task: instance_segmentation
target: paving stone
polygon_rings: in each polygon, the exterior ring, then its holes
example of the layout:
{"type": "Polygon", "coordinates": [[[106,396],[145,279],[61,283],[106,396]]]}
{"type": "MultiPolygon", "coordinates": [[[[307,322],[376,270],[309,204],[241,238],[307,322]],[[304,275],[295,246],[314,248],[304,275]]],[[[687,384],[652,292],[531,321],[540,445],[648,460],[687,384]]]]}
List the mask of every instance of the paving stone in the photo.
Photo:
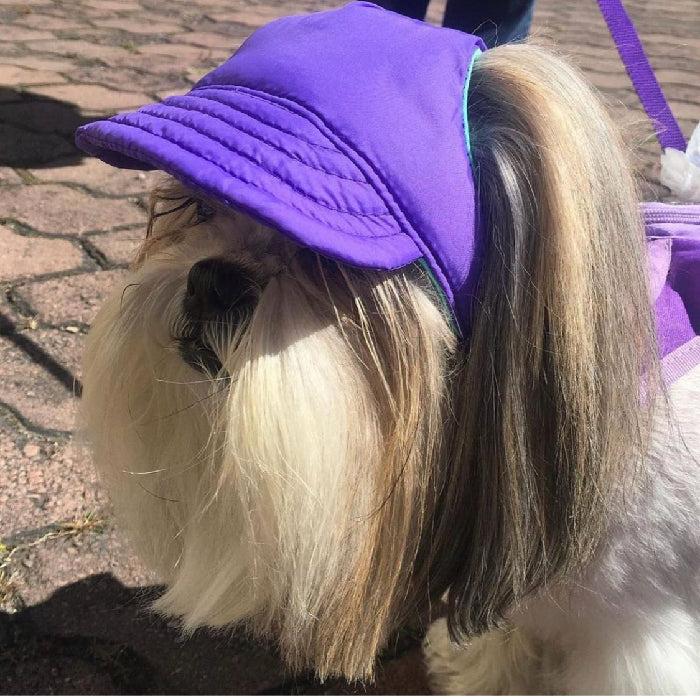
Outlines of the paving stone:
{"type": "Polygon", "coordinates": [[[111,264],[118,265],[129,265],[134,259],[137,251],[144,239],[144,233],[140,230],[122,230],[87,237],[90,242],[111,264]]]}
{"type": "Polygon", "coordinates": [[[138,3],[127,0],[92,0],[84,3],[87,7],[92,8],[106,12],[120,12],[137,11],[142,9],[138,3]]]}
{"type": "Polygon", "coordinates": [[[93,60],[97,60],[109,65],[131,65],[135,63],[134,53],[122,47],[99,45],[83,40],[60,40],[55,39],[48,41],[34,41],[29,43],[29,49],[33,52],[45,52],[78,59],[83,62],[93,60]]]}
{"type": "Polygon", "coordinates": [[[4,167],[0,166],[0,186],[14,184],[22,184],[22,179],[14,169],[9,167],[4,167]]]}
{"type": "Polygon", "coordinates": [[[189,68],[190,64],[187,60],[174,57],[152,56],[148,58],[140,57],[140,67],[113,67],[95,63],[80,66],[73,72],[72,77],[76,82],[101,84],[117,90],[122,87],[133,92],[138,92],[148,96],[147,102],[153,102],[153,93],[167,86],[182,86],[183,91],[189,87],[189,83],[184,77],[185,71],[189,68]],[[149,70],[143,70],[147,66],[149,70]]]}
{"type": "MultiPolygon", "coordinates": [[[[688,102],[679,101],[674,104],[674,115],[681,125],[685,134],[689,137],[692,130],[698,123],[698,108],[700,105],[700,101],[688,102]]],[[[693,94],[697,94],[697,91],[693,91],[693,94]]]]}
{"type": "Polygon", "coordinates": [[[124,18],[105,19],[100,21],[101,26],[120,30],[129,33],[158,35],[159,34],[170,34],[182,31],[182,26],[172,22],[157,22],[152,21],[144,22],[142,17],[134,19],[124,18]]]}
{"type": "Polygon", "coordinates": [[[16,6],[20,8],[23,8],[31,6],[34,7],[42,6],[46,6],[52,4],[47,0],[23,0],[20,2],[17,0],[0,0],[0,6],[16,6]]]}
{"type": "MultiPolygon", "coordinates": [[[[285,4],[284,6],[242,4],[242,6],[237,7],[231,3],[223,3],[228,8],[224,11],[216,11],[209,14],[212,19],[217,22],[234,22],[244,24],[249,26],[251,31],[261,25],[268,22],[290,13],[289,7],[285,4]]],[[[345,4],[341,2],[328,2],[328,9],[345,4]]]]}
{"type": "Polygon", "coordinates": [[[36,88],[35,93],[74,104],[86,112],[104,114],[137,107],[152,101],[145,93],[116,90],[99,85],[87,84],[78,84],[74,85],[62,85],[36,88]]]}
{"type": "Polygon", "coordinates": [[[179,96],[187,92],[187,90],[179,89],[171,89],[167,90],[159,91],[155,95],[160,102],[172,96],[179,96]]]}
{"type": "Polygon", "coordinates": [[[23,55],[3,59],[3,64],[13,65],[35,70],[40,71],[70,72],[78,64],[74,61],[54,57],[49,57],[34,55],[23,55]]]}
{"type": "Polygon", "coordinates": [[[98,483],[96,474],[89,455],[72,440],[50,438],[39,434],[16,429],[15,421],[0,411],[0,540],[20,531],[36,529],[52,523],[78,519],[96,508],[107,509],[106,498],[98,483]]]}
{"type": "Polygon", "coordinates": [[[12,89],[6,87],[0,86],[0,105],[4,105],[9,103],[22,100],[22,92],[12,89]]]}
{"type": "Polygon", "coordinates": [[[5,85],[16,86],[65,83],[66,79],[56,72],[44,70],[34,70],[17,66],[7,65],[0,65],[0,84],[5,85]]]}
{"type": "MultiPolygon", "coordinates": [[[[116,530],[113,525],[107,524],[105,531],[89,531],[72,537],[59,536],[48,539],[39,545],[22,550],[13,556],[12,567],[15,573],[14,582],[26,604],[33,605],[41,602],[50,596],[53,591],[86,576],[103,572],[110,572],[122,583],[129,586],[144,586],[155,583],[155,576],[142,565],[127,543],[122,533],[116,530]]],[[[75,522],[79,522],[87,514],[83,511],[77,513],[75,522]]]]}
{"type": "Polygon", "coordinates": [[[65,19],[44,13],[32,12],[30,11],[22,15],[18,23],[19,26],[32,28],[52,32],[79,29],[84,27],[84,22],[79,19],[65,19]]]}
{"type": "Polygon", "coordinates": [[[190,83],[193,84],[203,77],[210,70],[207,68],[200,67],[198,68],[193,68],[187,69],[185,74],[190,83]]]}
{"type": "Polygon", "coordinates": [[[49,39],[54,37],[50,32],[28,28],[22,28],[16,27],[10,32],[0,32],[0,42],[19,42],[36,40],[49,39]]]}
{"type": "Polygon", "coordinates": [[[75,425],[76,402],[74,398],[73,379],[78,377],[83,343],[82,336],[61,331],[41,329],[28,329],[8,337],[5,331],[7,324],[0,315],[0,357],[4,358],[0,366],[0,401],[22,416],[24,420],[44,431],[71,431],[75,425]]]}
{"type": "MultiPolygon", "coordinates": [[[[18,129],[50,134],[59,134],[69,139],[68,144],[74,149],[72,142],[74,130],[90,120],[79,113],[75,105],[48,99],[44,96],[33,93],[23,93],[21,101],[3,105],[0,111],[1,118],[5,125],[10,125],[18,129]]],[[[44,87],[35,87],[34,90],[42,90],[44,87]]],[[[10,141],[7,146],[12,146],[10,141]]]]}
{"type": "Polygon", "coordinates": [[[0,191],[0,211],[4,217],[14,219],[41,232],[50,233],[79,235],[85,232],[99,230],[106,230],[112,227],[145,222],[146,214],[129,200],[98,198],[66,186],[51,184],[39,184],[30,186],[9,186],[0,191]]]}
{"type": "Polygon", "coordinates": [[[263,692],[282,685],[288,678],[277,655],[265,647],[250,640],[242,631],[234,630],[218,634],[201,631],[186,639],[181,636],[174,626],[147,612],[146,605],[158,592],[153,588],[127,588],[112,575],[102,573],[78,579],[54,591],[52,595],[28,610],[29,617],[42,634],[89,638],[95,643],[104,642],[120,643],[145,665],[150,666],[157,686],[176,694],[250,694],[263,692]]]}
{"type": "Polygon", "coordinates": [[[140,46],[136,49],[137,53],[149,56],[164,56],[181,59],[183,61],[196,64],[205,61],[211,57],[212,52],[206,48],[183,43],[159,43],[157,44],[148,44],[140,46]]]}
{"type": "Polygon", "coordinates": [[[49,240],[35,237],[21,236],[4,227],[0,226],[0,249],[2,253],[0,257],[0,281],[9,280],[16,280],[32,275],[41,275],[76,268],[85,264],[85,259],[83,253],[75,244],[65,240],[49,240]]]}
{"type": "MultiPolygon", "coordinates": [[[[50,133],[45,134],[28,131],[14,125],[0,122],[0,166],[7,166],[24,168],[31,167],[38,167],[43,163],[61,157],[75,157],[76,149],[72,142],[62,135],[50,133]]],[[[6,104],[0,104],[0,111],[5,112],[6,104]]],[[[13,107],[23,104],[16,102],[9,105],[13,107]]]]}
{"type": "MultiPolygon", "coordinates": [[[[23,650],[20,663],[11,664],[7,661],[3,664],[7,669],[3,675],[3,691],[12,695],[119,695],[119,687],[112,682],[108,672],[94,663],[65,654],[65,646],[55,644],[45,653],[37,652],[35,648],[30,658],[23,650]]],[[[6,652],[6,657],[12,652],[6,652]]]]}
{"type": "Polygon", "coordinates": [[[95,158],[87,157],[81,163],[73,164],[71,160],[56,163],[40,169],[35,169],[30,171],[33,177],[42,182],[67,183],[78,184],[97,192],[113,195],[129,195],[142,194],[149,189],[154,178],[154,174],[150,172],[114,168],[95,158]]]}
{"type": "MultiPolygon", "coordinates": [[[[217,11],[206,14],[209,19],[218,24],[237,24],[245,26],[250,34],[260,23],[254,20],[254,12],[243,8],[240,10],[230,10],[221,12],[217,11]]],[[[269,22],[282,16],[278,12],[271,8],[271,12],[265,12],[271,16],[269,22]]]]}
{"type": "Polygon", "coordinates": [[[43,322],[57,326],[63,326],[73,324],[90,324],[107,295],[125,278],[124,270],[113,270],[109,271],[87,272],[18,286],[16,290],[43,322]]]}
{"type": "Polygon", "coordinates": [[[172,34],[173,41],[208,48],[219,48],[228,50],[232,53],[236,50],[245,37],[244,35],[237,38],[213,32],[190,32],[192,33],[172,34]]]}

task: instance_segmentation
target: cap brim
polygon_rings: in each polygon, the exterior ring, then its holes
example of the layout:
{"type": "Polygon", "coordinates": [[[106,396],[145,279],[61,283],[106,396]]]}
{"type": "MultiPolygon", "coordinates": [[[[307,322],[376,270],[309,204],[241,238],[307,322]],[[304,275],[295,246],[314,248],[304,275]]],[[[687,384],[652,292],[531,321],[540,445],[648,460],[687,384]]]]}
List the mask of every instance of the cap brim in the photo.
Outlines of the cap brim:
{"type": "Polygon", "coordinates": [[[401,226],[370,166],[346,143],[328,129],[317,116],[296,103],[249,88],[207,86],[144,108],[80,127],[75,137],[78,147],[114,166],[135,169],[161,169],[196,191],[246,213],[318,252],[351,264],[379,269],[395,269],[421,258],[421,252],[401,226]]]}

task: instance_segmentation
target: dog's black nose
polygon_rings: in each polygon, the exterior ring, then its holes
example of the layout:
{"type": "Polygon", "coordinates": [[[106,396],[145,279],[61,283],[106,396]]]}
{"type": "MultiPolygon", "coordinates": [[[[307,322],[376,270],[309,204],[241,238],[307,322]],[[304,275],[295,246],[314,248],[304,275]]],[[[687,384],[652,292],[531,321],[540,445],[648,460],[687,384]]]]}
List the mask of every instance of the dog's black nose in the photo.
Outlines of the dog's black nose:
{"type": "Polygon", "coordinates": [[[253,274],[241,266],[219,258],[208,258],[195,263],[189,270],[185,295],[183,301],[184,323],[176,338],[181,358],[193,368],[215,375],[222,369],[222,364],[215,348],[211,346],[211,335],[207,327],[212,323],[217,327],[217,336],[225,337],[226,329],[241,331],[243,325],[249,321],[251,312],[257,302],[261,289],[253,274]]]}
{"type": "Polygon", "coordinates": [[[240,266],[219,258],[209,258],[197,262],[191,268],[188,274],[186,293],[183,304],[185,311],[194,322],[203,322],[222,315],[242,305],[249,305],[255,302],[257,285],[251,275],[240,266]]]}

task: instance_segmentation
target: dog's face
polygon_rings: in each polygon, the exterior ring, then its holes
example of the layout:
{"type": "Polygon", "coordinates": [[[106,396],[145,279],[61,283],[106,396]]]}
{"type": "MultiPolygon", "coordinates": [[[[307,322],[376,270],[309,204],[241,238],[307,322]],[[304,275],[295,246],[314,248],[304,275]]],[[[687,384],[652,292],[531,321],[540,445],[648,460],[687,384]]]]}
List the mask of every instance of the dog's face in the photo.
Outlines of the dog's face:
{"type": "Polygon", "coordinates": [[[435,501],[433,469],[441,438],[445,365],[456,343],[429,284],[418,270],[384,274],[350,269],[327,261],[238,213],[201,202],[183,188],[173,184],[158,194],[151,230],[128,280],[107,302],[94,323],[86,356],[85,415],[97,462],[118,509],[144,555],[171,585],[158,607],[182,617],[186,626],[223,625],[244,620],[259,632],[276,637],[291,664],[355,676],[369,674],[374,655],[401,614],[425,520],[435,501]]]}

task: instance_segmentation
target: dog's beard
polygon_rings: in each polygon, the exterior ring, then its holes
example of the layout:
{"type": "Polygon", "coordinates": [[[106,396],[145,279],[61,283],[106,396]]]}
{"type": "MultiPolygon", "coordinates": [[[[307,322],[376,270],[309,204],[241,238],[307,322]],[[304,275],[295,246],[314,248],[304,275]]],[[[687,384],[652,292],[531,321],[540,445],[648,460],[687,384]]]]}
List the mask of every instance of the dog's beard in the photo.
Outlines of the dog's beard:
{"type": "Polygon", "coordinates": [[[262,227],[241,237],[258,243],[241,248],[236,229],[252,227],[248,220],[217,219],[151,245],[126,285],[105,304],[91,330],[85,362],[84,414],[96,462],[121,517],[143,555],[170,584],[156,607],[181,618],[187,628],[245,622],[256,632],[275,638],[291,668],[314,667],[320,675],[369,676],[377,653],[400,616],[430,499],[431,471],[440,431],[444,364],[453,335],[428,293],[404,276],[352,271],[296,249],[262,227]],[[188,275],[194,264],[205,259],[223,260],[250,282],[241,302],[213,318],[193,318],[188,305],[188,275]]]}

